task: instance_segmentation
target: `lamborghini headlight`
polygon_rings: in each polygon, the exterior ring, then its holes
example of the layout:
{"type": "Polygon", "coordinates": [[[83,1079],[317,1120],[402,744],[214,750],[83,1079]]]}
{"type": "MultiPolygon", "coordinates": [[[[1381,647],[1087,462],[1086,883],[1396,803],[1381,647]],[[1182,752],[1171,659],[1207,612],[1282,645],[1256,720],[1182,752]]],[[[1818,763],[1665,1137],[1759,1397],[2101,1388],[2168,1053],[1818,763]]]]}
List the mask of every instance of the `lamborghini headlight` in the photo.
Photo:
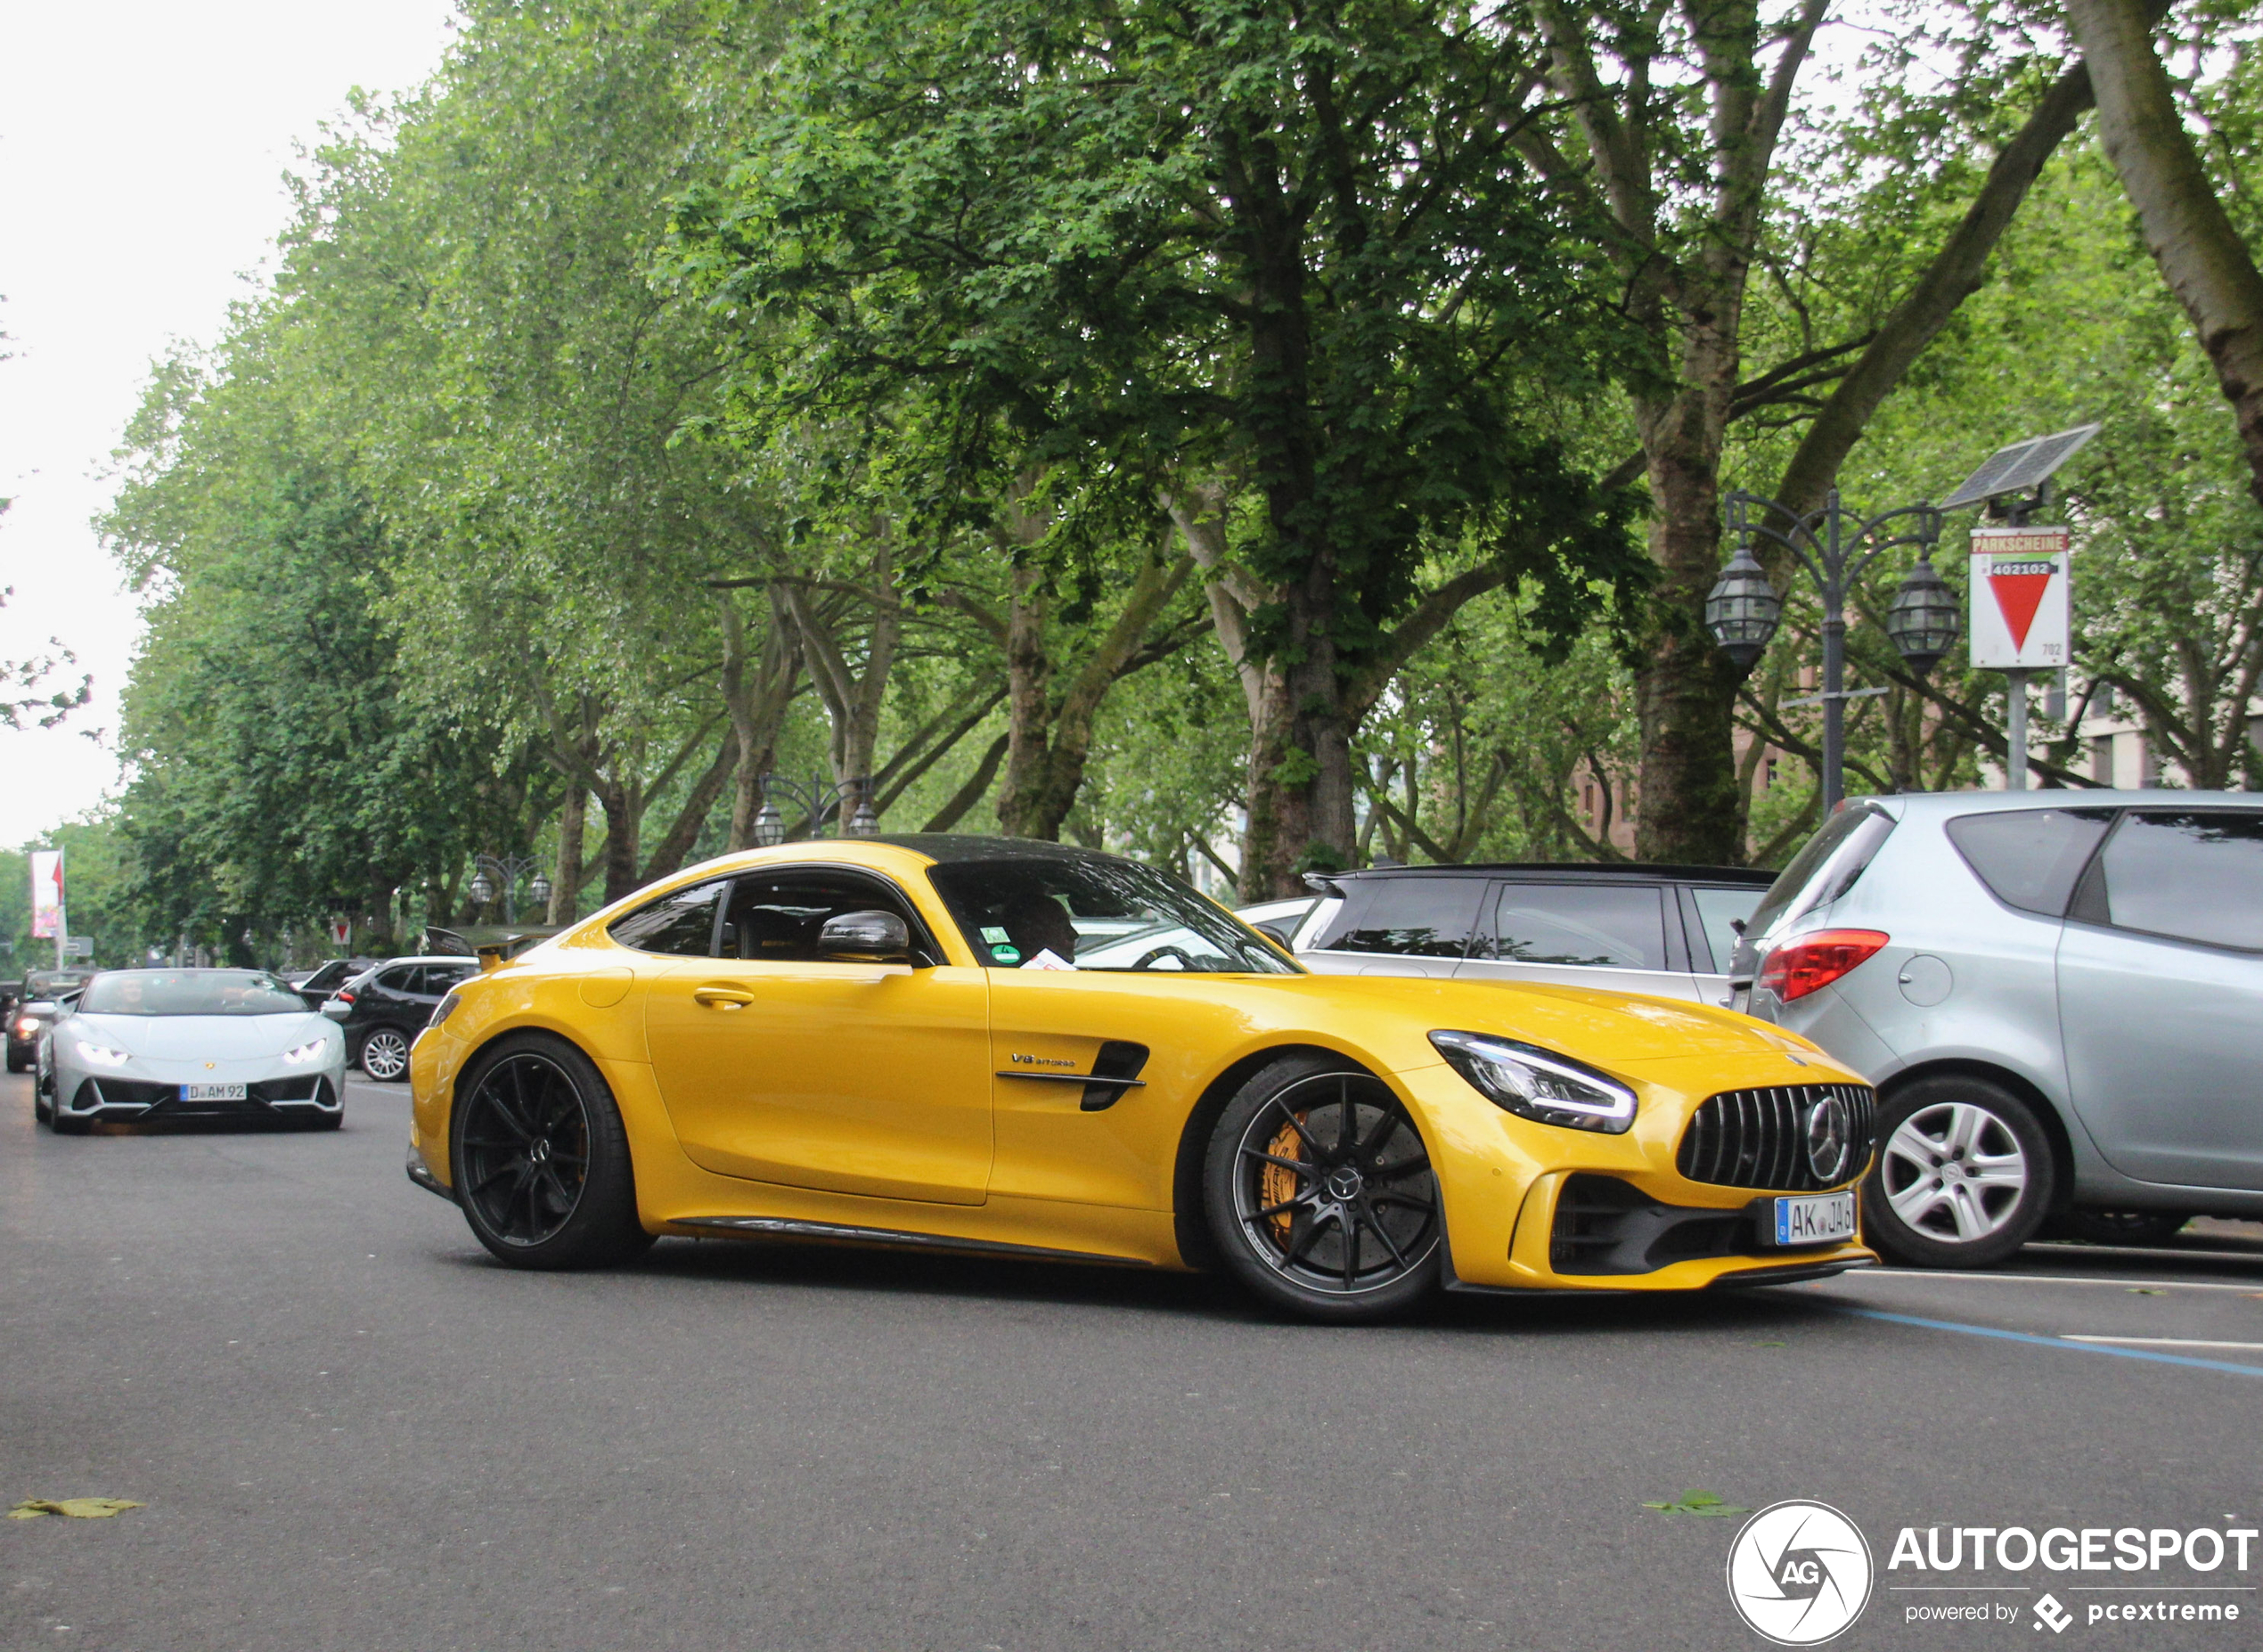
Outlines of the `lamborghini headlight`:
{"type": "Polygon", "coordinates": [[[133,1059],[129,1052],[113,1048],[82,1041],[77,1044],[78,1054],[84,1059],[97,1066],[113,1068],[122,1067],[133,1059]]]}
{"type": "Polygon", "coordinates": [[[1637,1111],[1637,1096],[1627,1085],[1582,1063],[1532,1045],[1497,1036],[1457,1031],[1433,1031],[1429,1039],[1449,1063],[1487,1098],[1509,1112],[1555,1126],[1615,1133],[1630,1129],[1637,1111]]]}
{"type": "Polygon", "coordinates": [[[332,1047],[331,1041],[323,1037],[317,1038],[284,1051],[282,1058],[285,1062],[296,1065],[321,1060],[332,1047]]]}

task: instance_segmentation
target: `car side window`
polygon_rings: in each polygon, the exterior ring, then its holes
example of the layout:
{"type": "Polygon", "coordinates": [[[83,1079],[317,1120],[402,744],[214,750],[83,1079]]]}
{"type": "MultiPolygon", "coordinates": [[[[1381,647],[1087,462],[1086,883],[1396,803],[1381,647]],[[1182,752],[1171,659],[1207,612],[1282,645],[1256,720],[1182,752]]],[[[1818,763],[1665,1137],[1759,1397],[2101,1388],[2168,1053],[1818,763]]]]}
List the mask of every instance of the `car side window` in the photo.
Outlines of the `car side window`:
{"type": "Polygon", "coordinates": [[[1486,886],[1483,879],[1466,877],[1393,877],[1345,880],[1345,900],[1314,944],[1319,950],[1461,958],[1468,950],[1486,886]]]}
{"type": "Polygon", "coordinates": [[[723,956],[763,962],[811,962],[825,961],[818,936],[827,920],[845,913],[875,910],[893,912],[903,920],[913,936],[915,953],[925,950],[924,928],[906,900],[878,880],[833,869],[795,868],[744,874],[733,881],[724,912],[719,949],[723,956]]]}
{"type": "MultiPolygon", "coordinates": [[[[1697,914],[1700,933],[1693,939],[1693,947],[1702,945],[1711,949],[1712,970],[1727,971],[1739,939],[1736,923],[1748,923],[1764,891],[1756,887],[1692,887],[1689,891],[1697,914]]],[[[1696,967],[1702,971],[1707,967],[1703,958],[1697,959],[1696,967]]]]}
{"type": "Polygon", "coordinates": [[[1489,933],[1481,936],[1473,955],[1500,961],[1658,970],[1666,968],[1662,898],[1659,887],[1583,883],[1557,885],[1507,883],[1499,886],[1489,933]]]}
{"type": "Polygon", "coordinates": [[[2263,952],[2263,814],[2213,811],[2148,811],[2128,814],[2105,846],[2099,867],[2107,920],[2116,927],[2238,949],[2263,952]]]}
{"type": "Polygon", "coordinates": [[[427,995],[442,996],[476,972],[471,965],[436,965],[427,967],[424,981],[420,990],[427,995]]]}
{"type": "Polygon", "coordinates": [[[1944,827],[1953,846],[1990,892],[2010,907],[2053,918],[2063,917],[2077,881],[2112,818],[2111,810],[2056,808],[1989,812],[1957,816],[1944,827]]]}
{"type": "Polygon", "coordinates": [[[713,953],[715,914],[727,882],[718,879],[679,888],[615,920],[608,928],[608,935],[619,945],[646,953],[666,955],[707,956],[713,953]]]}
{"type": "Polygon", "coordinates": [[[385,971],[377,977],[377,985],[390,992],[405,994],[416,992],[423,971],[420,966],[406,966],[385,971]]]}

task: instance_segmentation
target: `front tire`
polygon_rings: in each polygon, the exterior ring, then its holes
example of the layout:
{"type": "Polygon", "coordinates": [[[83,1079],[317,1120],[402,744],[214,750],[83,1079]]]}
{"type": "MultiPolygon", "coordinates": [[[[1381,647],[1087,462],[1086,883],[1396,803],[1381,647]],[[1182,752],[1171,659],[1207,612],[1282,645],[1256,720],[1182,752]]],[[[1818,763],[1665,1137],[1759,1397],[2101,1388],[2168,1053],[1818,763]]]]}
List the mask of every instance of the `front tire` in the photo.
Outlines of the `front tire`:
{"type": "Polygon", "coordinates": [[[1881,1110],[1877,1166],[1864,1185],[1865,1238],[1882,1253],[1908,1265],[1935,1268],[1986,1268],[2006,1261],[2032,1237],[2052,1203],[2055,1176],[2050,1141],[2029,1103],[1986,1080],[1946,1075],[1920,1080],[1894,1094],[1881,1110]]]}
{"type": "Polygon", "coordinates": [[[372,1029],[364,1038],[356,1060],[366,1076],[379,1083],[398,1083],[407,1078],[410,1063],[410,1037],[399,1028],[388,1026],[372,1029]]]}
{"type": "Polygon", "coordinates": [[[1205,1214],[1226,1270],[1268,1305],[1304,1318],[1341,1323],[1373,1321],[1404,1313],[1438,1288],[1444,1241],[1443,1207],[1422,1137],[1397,1095],[1377,1076],[1336,1058],[1296,1055],[1274,1062],[1255,1075],[1228,1104],[1213,1130],[1204,1165],[1205,1214]]]}
{"type": "Polygon", "coordinates": [[[475,1234],[494,1256],[513,1267],[550,1270],[603,1267],[631,1259],[654,1242],[638,1220],[630,1151],[617,1108],[600,1073],[584,1053],[561,1040],[536,1033],[502,1038],[478,1057],[458,1082],[451,1131],[453,1178],[459,1203],[475,1234]]]}

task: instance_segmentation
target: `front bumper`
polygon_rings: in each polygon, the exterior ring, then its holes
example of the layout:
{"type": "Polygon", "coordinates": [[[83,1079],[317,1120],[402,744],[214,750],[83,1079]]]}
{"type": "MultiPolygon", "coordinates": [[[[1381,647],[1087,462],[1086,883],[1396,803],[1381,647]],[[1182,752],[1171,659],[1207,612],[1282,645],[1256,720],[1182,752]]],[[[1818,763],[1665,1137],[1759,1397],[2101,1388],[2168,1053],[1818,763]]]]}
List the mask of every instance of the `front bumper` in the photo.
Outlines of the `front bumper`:
{"type": "Polygon", "coordinates": [[[244,1084],[248,1094],[241,1100],[183,1100],[184,1083],[120,1076],[69,1076],[58,1087],[58,1111],[75,1119],[127,1121],[156,1118],[306,1118],[337,1115],[342,1110],[342,1074],[328,1070],[255,1079],[200,1077],[195,1083],[244,1084]]]}
{"type": "Polygon", "coordinates": [[[1787,1059],[1779,1071],[1762,1062],[1694,1060],[1630,1065],[1615,1070],[1635,1084],[1641,1102],[1635,1127],[1622,1136],[1567,1130],[1522,1120],[1495,1107],[1444,1064],[1394,1075],[1418,1111],[1446,1208],[1451,1286],[1466,1289],[1522,1291],[1682,1291],[1788,1282],[1875,1264],[1875,1255],[1857,1240],[1778,1247],[1765,1215],[1774,1197],[1853,1190],[1859,1175],[1831,1188],[1730,1186],[1689,1180],[1677,1165],[1683,1131],[1705,1097],[1736,1088],[1839,1082],[1840,1075],[1787,1059]]]}

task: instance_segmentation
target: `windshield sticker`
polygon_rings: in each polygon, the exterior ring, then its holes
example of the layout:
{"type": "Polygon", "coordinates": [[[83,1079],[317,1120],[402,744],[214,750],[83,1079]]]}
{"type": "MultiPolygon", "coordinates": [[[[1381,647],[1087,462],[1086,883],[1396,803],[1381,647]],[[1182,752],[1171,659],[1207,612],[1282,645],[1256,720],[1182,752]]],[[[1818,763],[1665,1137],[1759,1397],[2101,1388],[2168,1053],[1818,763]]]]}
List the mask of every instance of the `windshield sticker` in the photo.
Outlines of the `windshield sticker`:
{"type": "Polygon", "coordinates": [[[1017,965],[1020,962],[1021,955],[1018,949],[1010,945],[993,945],[990,950],[994,961],[1009,965],[1017,965]]]}
{"type": "Polygon", "coordinates": [[[1009,943],[1011,938],[1008,930],[1001,927],[986,926],[981,929],[981,938],[987,944],[1001,945],[1009,943]]]}

